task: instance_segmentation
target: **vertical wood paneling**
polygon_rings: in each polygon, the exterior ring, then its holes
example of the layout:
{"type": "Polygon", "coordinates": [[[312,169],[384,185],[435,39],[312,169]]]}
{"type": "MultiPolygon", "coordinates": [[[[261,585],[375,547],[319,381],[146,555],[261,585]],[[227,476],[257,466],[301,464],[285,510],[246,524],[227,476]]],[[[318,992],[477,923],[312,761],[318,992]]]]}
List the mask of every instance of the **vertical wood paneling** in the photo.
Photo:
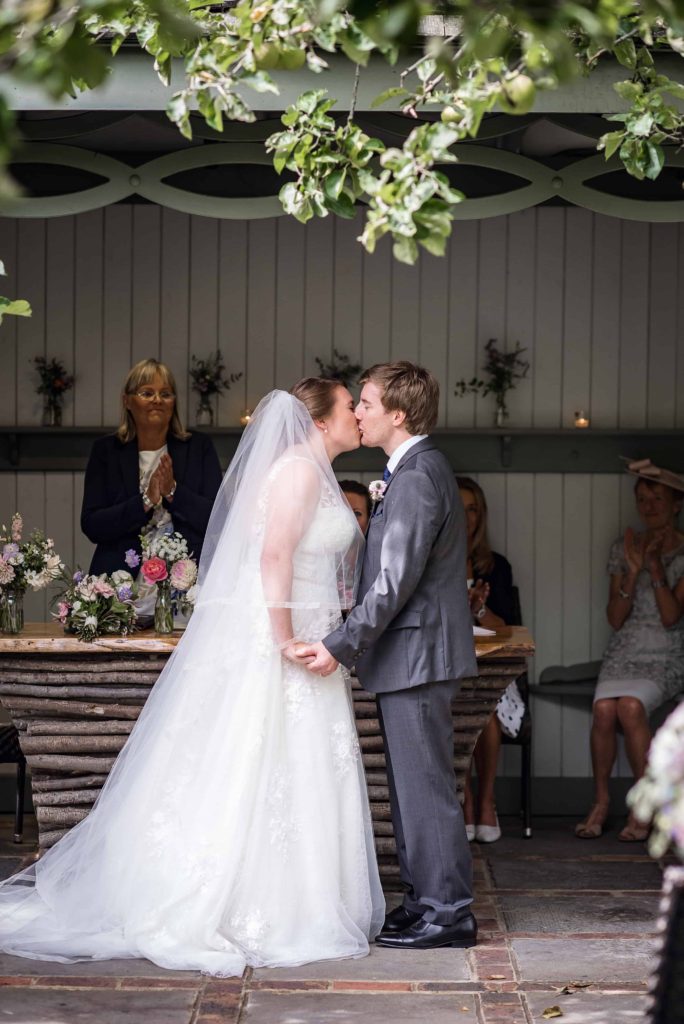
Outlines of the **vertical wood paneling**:
{"type": "Polygon", "coordinates": [[[277,224],[277,246],[275,330],[276,343],[275,360],[275,386],[287,390],[304,374],[304,292],[306,228],[291,218],[280,218],[277,224]]]}
{"type": "Polygon", "coordinates": [[[572,210],[572,216],[566,217],[565,256],[565,288],[563,342],[562,413],[561,426],[573,427],[575,411],[582,410],[590,414],[591,392],[591,314],[593,267],[592,259],[593,241],[593,216],[586,211],[572,210]]]}
{"type": "Polygon", "coordinates": [[[391,248],[386,240],[385,244],[381,244],[371,256],[364,252],[362,260],[364,286],[362,297],[362,356],[361,361],[364,368],[389,360],[391,328],[391,248]]]}
{"type": "Polygon", "coordinates": [[[420,278],[420,270],[418,266],[411,267],[394,260],[391,266],[392,298],[392,316],[391,359],[417,361],[421,313],[420,278]]]}
{"type": "MultiPolygon", "coordinates": [[[[648,326],[649,284],[648,264],[650,225],[626,220],[622,225],[620,300],[620,360],[619,383],[619,426],[623,428],[642,427],[646,424],[648,367],[648,326]]],[[[683,292],[679,289],[680,299],[683,292]]]]}
{"type": "Polygon", "coordinates": [[[315,357],[327,358],[332,354],[333,322],[332,318],[334,265],[333,258],[334,236],[334,226],[331,218],[324,220],[316,218],[307,225],[305,240],[305,297],[304,330],[305,347],[303,371],[305,375],[318,373],[315,357]]]}
{"type": "MultiPolygon", "coordinates": [[[[507,277],[506,298],[506,320],[505,331],[508,348],[513,349],[518,341],[527,351],[523,357],[534,364],[534,341],[535,323],[534,319],[536,267],[535,246],[536,214],[534,210],[528,210],[512,215],[508,220],[506,273],[507,277]]],[[[533,371],[510,392],[507,401],[511,422],[521,426],[531,426],[533,401],[533,371]]]]}
{"type": "MultiPolygon", "coordinates": [[[[563,478],[559,473],[535,476],[535,500],[534,517],[535,539],[535,613],[533,633],[536,639],[536,663],[539,668],[562,663],[562,583],[564,567],[563,562],[563,478]]],[[[535,745],[533,753],[535,774],[555,776],[561,773],[561,717],[557,702],[542,698],[534,702],[535,726],[535,745]]]]}
{"type": "MultiPolygon", "coordinates": [[[[507,218],[493,218],[481,222],[480,228],[479,265],[477,349],[477,374],[481,377],[486,342],[495,338],[499,350],[508,347],[505,335],[506,311],[507,218]]],[[[493,427],[496,407],[493,396],[481,397],[476,398],[476,424],[485,428],[493,427]]]]}
{"type": "Polygon", "coordinates": [[[446,421],[447,395],[449,389],[452,385],[448,378],[447,368],[448,364],[449,326],[448,293],[449,273],[448,260],[427,256],[421,260],[420,271],[421,319],[418,352],[418,362],[430,368],[440,382],[439,425],[443,426],[446,421]]]}
{"type": "Polygon", "coordinates": [[[132,207],[117,205],[105,209],[104,248],[104,290],[103,367],[103,424],[119,424],[121,401],[120,397],[125,378],[131,366],[131,257],[132,235],[132,207]]]}
{"type": "Polygon", "coordinates": [[[18,296],[30,300],[33,312],[30,318],[18,317],[16,327],[17,398],[17,422],[23,424],[40,422],[42,401],[35,393],[37,378],[32,362],[33,357],[45,354],[46,286],[45,272],[46,268],[45,240],[46,234],[46,221],[28,219],[19,222],[18,231],[16,291],[18,296]]]}
{"type": "Polygon", "coordinates": [[[461,379],[470,380],[479,368],[479,355],[477,351],[478,321],[478,276],[480,223],[476,221],[455,223],[449,246],[449,339],[447,391],[447,425],[453,427],[469,426],[474,423],[475,407],[475,398],[471,395],[460,397],[454,396],[454,383],[461,379]]]}
{"type": "Polygon", "coordinates": [[[99,425],[103,423],[102,408],[103,374],[103,305],[104,211],[96,210],[74,218],[75,238],[74,267],[74,371],[76,379],[74,390],[74,422],[79,425],[99,425]]]}
{"type": "MultiPolygon", "coordinates": [[[[74,366],[74,217],[65,217],[46,221],[46,313],[45,336],[46,356],[58,358],[72,373],[74,366]]],[[[63,406],[63,425],[72,425],[74,421],[73,390],[66,394],[63,406]]]]}
{"type": "Polygon", "coordinates": [[[652,224],[651,230],[649,329],[648,388],[648,426],[670,428],[675,426],[675,390],[676,386],[677,310],[674,298],[677,294],[678,264],[677,224],[652,224]]]}
{"type": "Polygon", "coordinates": [[[618,422],[618,399],[620,328],[619,281],[621,250],[621,222],[613,218],[596,216],[594,232],[594,280],[592,312],[591,382],[592,388],[591,413],[593,427],[610,427],[618,422]]]}
{"type": "Polygon", "coordinates": [[[223,426],[234,426],[238,424],[241,411],[248,406],[247,397],[247,267],[244,255],[247,249],[247,224],[234,221],[222,221],[219,227],[219,237],[218,336],[219,346],[225,360],[227,373],[243,373],[241,380],[231,386],[229,392],[219,399],[219,414],[218,423],[223,426]]]}
{"type": "Polygon", "coordinates": [[[79,472],[74,472],[72,482],[72,488],[74,516],[74,526],[73,557],[72,568],[80,567],[84,571],[88,571],[95,547],[88,539],[80,528],[80,517],[83,498],[83,486],[85,473],[79,472]]]}
{"type": "Polygon", "coordinates": [[[249,226],[249,244],[247,318],[247,359],[246,374],[248,382],[248,404],[253,408],[263,395],[273,388],[275,368],[275,305],[276,285],[274,253],[275,249],[275,222],[266,220],[252,222],[249,226]]]}
{"type": "Polygon", "coordinates": [[[333,348],[349,356],[352,362],[359,362],[361,355],[361,330],[363,299],[363,265],[362,248],[356,239],[361,229],[361,220],[357,217],[354,221],[342,220],[337,222],[335,230],[333,296],[333,348]]]}
{"type": "Polygon", "coordinates": [[[143,359],[160,357],[160,270],[161,208],[153,205],[133,205],[132,270],[132,332],[131,359],[133,364],[143,359]]]}
{"type": "MultiPolygon", "coordinates": [[[[0,341],[3,353],[3,371],[2,376],[4,396],[3,401],[0,405],[0,424],[14,424],[18,421],[17,416],[17,317],[5,317],[0,328],[0,341]]],[[[14,219],[0,218],[0,258],[3,262],[6,276],[0,278],[2,293],[12,298],[21,297],[18,291],[17,246],[18,227],[20,222],[14,219]]]]}
{"type": "Polygon", "coordinates": [[[562,360],[564,245],[565,210],[553,208],[542,208],[537,210],[535,304],[535,336],[534,361],[532,366],[534,403],[533,412],[533,426],[538,427],[556,427],[560,425],[561,409],[561,382],[562,360]]]}
{"type": "Polygon", "coordinates": [[[620,533],[620,480],[617,476],[596,475],[591,478],[591,637],[588,660],[601,659],[611,632],[606,616],[609,582],[606,567],[611,545],[620,533]]]}
{"type": "Polygon", "coordinates": [[[160,307],[159,312],[159,327],[160,333],[159,358],[171,368],[176,381],[178,411],[185,424],[189,418],[188,344],[189,310],[189,280],[190,274],[189,257],[190,219],[188,215],[164,208],[161,212],[161,232],[159,278],[160,307]]]}
{"type": "MultiPolygon", "coordinates": [[[[193,216],[190,220],[189,325],[189,366],[191,357],[206,358],[218,348],[218,286],[217,269],[219,262],[218,233],[219,226],[217,221],[208,218],[193,216]]],[[[198,400],[196,396],[189,394],[189,423],[195,423],[194,416],[198,400]]]]}

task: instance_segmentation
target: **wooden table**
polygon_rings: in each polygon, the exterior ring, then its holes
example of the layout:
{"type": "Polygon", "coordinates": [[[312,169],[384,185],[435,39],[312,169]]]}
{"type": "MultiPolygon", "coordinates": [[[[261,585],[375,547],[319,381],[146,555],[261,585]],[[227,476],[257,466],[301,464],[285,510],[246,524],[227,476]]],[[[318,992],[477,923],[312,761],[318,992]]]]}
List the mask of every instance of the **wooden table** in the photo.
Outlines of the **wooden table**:
{"type": "MultiPolygon", "coordinates": [[[[31,770],[33,797],[38,822],[40,850],[45,850],[87,815],[166,661],[183,633],[161,636],[145,630],[126,637],[101,638],[87,644],[65,635],[59,624],[28,624],[18,636],[0,636],[0,702],[8,711],[20,734],[20,744],[31,770]]],[[[455,767],[460,790],[479,734],[507,685],[525,672],[526,658],[535,652],[529,631],[521,627],[511,627],[476,643],[480,675],[464,681],[454,705],[455,767]]],[[[398,875],[390,813],[384,752],[374,697],[354,682],[354,705],[381,868],[387,880],[398,875]]]]}

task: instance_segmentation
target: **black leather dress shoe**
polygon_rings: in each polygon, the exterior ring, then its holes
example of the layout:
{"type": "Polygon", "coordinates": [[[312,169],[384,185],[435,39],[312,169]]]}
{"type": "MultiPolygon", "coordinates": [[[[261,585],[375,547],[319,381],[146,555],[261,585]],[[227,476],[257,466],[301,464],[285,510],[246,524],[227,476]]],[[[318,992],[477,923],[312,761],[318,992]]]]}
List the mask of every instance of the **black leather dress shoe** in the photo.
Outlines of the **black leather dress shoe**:
{"type": "Polygon", "coordinates": [[[467,949],[476,945],[477,933],[477,924],[473,914],[468,914],[452,925],[441,925],[425,921],[423,918],[400,932],[392,933],[382,932],[375,940],[378,945],[401,949],[429,949],[447,947],[467,949]]]}
{"type": "Polygon", "coordinates": [[[380,934],[397,934],[420,920],[422,915],[409,910],[403,906],[399,906],[387,914],[380,934]]]}

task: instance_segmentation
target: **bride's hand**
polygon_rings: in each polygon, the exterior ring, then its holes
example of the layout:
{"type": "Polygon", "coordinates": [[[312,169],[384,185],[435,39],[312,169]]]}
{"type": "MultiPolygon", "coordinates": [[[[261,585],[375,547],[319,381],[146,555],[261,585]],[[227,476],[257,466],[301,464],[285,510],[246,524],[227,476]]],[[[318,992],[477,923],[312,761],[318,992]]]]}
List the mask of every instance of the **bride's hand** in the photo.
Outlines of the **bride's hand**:
{"type": "Polygon", "coordinates": [[[281,655],[296,664],[306,666],[310,662],[314,660],[314,656],[310,654],[308,656],[304,654],[308,645],[300,641],[293,641],[281,649],[281,655]]]}

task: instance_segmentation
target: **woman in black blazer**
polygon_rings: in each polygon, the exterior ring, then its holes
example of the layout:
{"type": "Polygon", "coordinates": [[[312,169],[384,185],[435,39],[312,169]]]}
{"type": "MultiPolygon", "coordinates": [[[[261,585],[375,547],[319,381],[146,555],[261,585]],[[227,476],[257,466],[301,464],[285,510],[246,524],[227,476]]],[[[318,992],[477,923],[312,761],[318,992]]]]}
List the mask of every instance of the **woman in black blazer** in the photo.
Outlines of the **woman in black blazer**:
{"type": "Polygon", "coordinates": [[[140,532],[157,529],[168,532],[171,528],[185,536],[191,554],[198,560],[212,507],[221,482],[222,474],[214,446],[206,435],[189,433],[184,429],[176,407],[176,389],[173,375],[168,367],[152,358],[137,363],[128,374],[123,388],[121,423],[116,433],[96,440],[86,469],[81,525],[86,536],[97,545],[90,567],[91,574],[109,573],[126,568],[126,552],[131,548],[141,555],[140,532]]]}

